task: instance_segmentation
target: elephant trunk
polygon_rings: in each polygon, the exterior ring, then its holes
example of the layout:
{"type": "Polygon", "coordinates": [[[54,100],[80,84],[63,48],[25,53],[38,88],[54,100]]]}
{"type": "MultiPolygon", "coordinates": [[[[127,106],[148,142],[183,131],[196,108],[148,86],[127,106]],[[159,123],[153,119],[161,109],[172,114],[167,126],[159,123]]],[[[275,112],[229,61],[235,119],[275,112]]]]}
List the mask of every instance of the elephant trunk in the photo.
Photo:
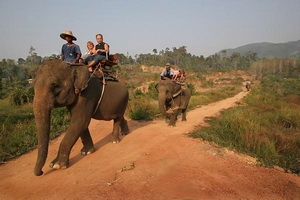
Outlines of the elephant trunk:
{"type": "Polygon", "coordinates": [[[37,98],[35,94],[34,103],[33,101],[34,112],[37,130],[38,144],[38,154],[34,172],[35,175],[38,176],[42,175],[43,173],[42,169],[45,164],[47,158],[48,150],[49,139],[50,127],[50,120],[51,108],[46,104],[48,104],[46,99],[44,98],[37,98]]]}
{"type": "Polygon", "coordinates": [[[165,103],[166,101],[166,96],[161,94],[159,96],[159,107],[161,114],[165,116],[167,114],[166,111],[166,107],[165,103]]]}

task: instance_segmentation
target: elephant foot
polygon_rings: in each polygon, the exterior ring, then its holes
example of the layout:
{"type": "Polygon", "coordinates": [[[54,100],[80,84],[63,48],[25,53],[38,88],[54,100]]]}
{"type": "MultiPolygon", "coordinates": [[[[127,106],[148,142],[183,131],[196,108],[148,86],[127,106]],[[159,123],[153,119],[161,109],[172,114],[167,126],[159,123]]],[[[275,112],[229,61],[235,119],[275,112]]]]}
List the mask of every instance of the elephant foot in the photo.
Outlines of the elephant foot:
{"type": "Polygon", "coordinates": [[[176,125],[174,124],[168,124],[168,126],[172,127],[176,127],[176,125]]]}
{"type": "Polygon", "coordinates": [[[120,141],[119,137],[115,138],[113,137],[111,140],[112,143],[116,144],[120,142],[120,141]]]}
{"type": "Polygon", "coordinates": [[[35,168],[34,173],[35,176],[39,176],[43,175],[43,171],[41,170],[36,170],[35,168]]]}
{"type": "Polygon", "coordinates": [[[81,150],[81,155],[87,155],[91,154],[97,150],[93,147],[91,148],[83,147],[81,150]]]}
{"type": "Polygon", "coordinates": [[[125,130],[123,130],[121,131],[121,135],[126,135],[130,133],[129,129],[125,130]]]}
{"type": "Polygon", "coordinates": [[[168,123],[170,122],[170,119],[169,118],[165,118],[165,122],[168,123]]]}
{"type": "Polygon", "coordinates": [[[64,169],[68,168],[68,163],[58,162],[56,162],[52,161],[49,166],[54,169],[64,169]]]}
{"type": "Polygon", "coordinates": [[[119,131],[114,131],[116,132],[112,132],[111,137],[111,142],[115,144],[120,142],[121,141],[119,135],[119,131]]]}
{"type": "Polygon", "coordinates": [[[111,142],[115,144],[119,143],[121,141],[119,139],[115,140],[112,139],[111,142]]]}

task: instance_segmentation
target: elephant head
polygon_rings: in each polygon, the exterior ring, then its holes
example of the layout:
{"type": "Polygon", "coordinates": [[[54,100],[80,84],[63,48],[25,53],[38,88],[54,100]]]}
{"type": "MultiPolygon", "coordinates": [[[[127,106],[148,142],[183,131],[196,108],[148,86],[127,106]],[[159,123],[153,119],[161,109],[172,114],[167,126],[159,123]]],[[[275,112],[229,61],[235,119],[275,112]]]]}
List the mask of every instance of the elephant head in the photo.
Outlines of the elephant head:
{"type": "Polygon", "coordinates": [[[165,80],[160,80],[160,81],[156,86],[156,88],[159,94],[158,97],[159,106],[160,112],[164,115],[168,114],[165,112],[171,107],[173,98],[176,93],[180,92],[181,88],[180,85],[173,83],[173,81],[169,79],[165,80]]]}
{"type": "Polygon", "coordinates": [[[62,61],[57,59],[52,60],[44,61],[38,70],[36,77],[34,81],[34,88],[35,94],[33,104],[35,118],[37,130],[38,142],[38,155],[36,165],[34,170],[34,174],[38,176],[43,174],[42,170],[41,170],[45,163],[47,156],[48,152],[48,148],[50,127],[50,120],[51,110],[56,107],[71,106],[75,102],[78,97],[78,94],[86,88],[88,84],[89,77],[89,73],[86,66],[70,65],[62,61]]]}

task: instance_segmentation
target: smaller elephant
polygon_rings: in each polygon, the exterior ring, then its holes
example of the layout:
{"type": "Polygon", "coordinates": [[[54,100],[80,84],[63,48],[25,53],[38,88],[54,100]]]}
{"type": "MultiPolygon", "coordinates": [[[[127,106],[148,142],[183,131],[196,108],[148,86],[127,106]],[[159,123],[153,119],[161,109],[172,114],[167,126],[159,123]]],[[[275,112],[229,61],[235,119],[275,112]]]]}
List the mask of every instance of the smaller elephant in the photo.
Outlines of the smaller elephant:
{"type": "Polygon", "coordinates": [[[186,121],[186,115],[187,109],[191,95],[191,92],[187,86],[180,83],[173,82],[172,80],[168,79],[164,80],[160,80],[160,81],[156,86],[156,88],[159,94],[158,95],[158,100],[160,112],[168,119],[169,119],[169,126],[175,126],[175,125],[177,118],[178,111],[181,111],[182,115],[182,121],[186,121]]]}
{"type": "Polygon", "coordinates": [[[247,81],[245,86],[248,92],[249,90],[250,92],[251,86],[252,85],[250,81],[247,81]]]}

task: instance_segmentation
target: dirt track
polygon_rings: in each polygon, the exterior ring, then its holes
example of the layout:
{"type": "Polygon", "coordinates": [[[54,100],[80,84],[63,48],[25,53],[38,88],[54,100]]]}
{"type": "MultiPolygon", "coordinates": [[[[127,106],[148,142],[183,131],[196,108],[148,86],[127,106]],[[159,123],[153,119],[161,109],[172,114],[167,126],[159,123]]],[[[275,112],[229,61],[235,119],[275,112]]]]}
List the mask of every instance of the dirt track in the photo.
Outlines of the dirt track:
{"type": "Polygon", "coordinates": [[[203,118],[217,115],[220,110],[235,106],[237,101],[245,96],[247,92],[242,92],[234,97],[199,108],[189,112],[187,116],[188,122],[178,122],[176,128],[168,127],[163,120],[142,123],[134,121],[129,121],[131,133],[123,138],[119,144],[110,143],[110,133],[112,129],[112,122],[97,121],[91,120],[90,129],[97,151],[91,155],[85,156],[80,156],[81,142],[77,142],[71,153],[70,168],[62,170],[53,170],[47,166],[55,156],[62,137],[51,142],[47,162],[43,169],[45,174],[40,177],[33,176],[33,169],[37,154],[36,150],[4,165],[0,166],[0,199],[92,199],[208,199],[300,199],[300,176],[286,173],[273,169],[258,166],[253,158],[243,155],[239,155],[226,149],[221,149],[200,140],[187,137],[186,133],[190,132],[198,125],[204,124],[203,118]]]}

